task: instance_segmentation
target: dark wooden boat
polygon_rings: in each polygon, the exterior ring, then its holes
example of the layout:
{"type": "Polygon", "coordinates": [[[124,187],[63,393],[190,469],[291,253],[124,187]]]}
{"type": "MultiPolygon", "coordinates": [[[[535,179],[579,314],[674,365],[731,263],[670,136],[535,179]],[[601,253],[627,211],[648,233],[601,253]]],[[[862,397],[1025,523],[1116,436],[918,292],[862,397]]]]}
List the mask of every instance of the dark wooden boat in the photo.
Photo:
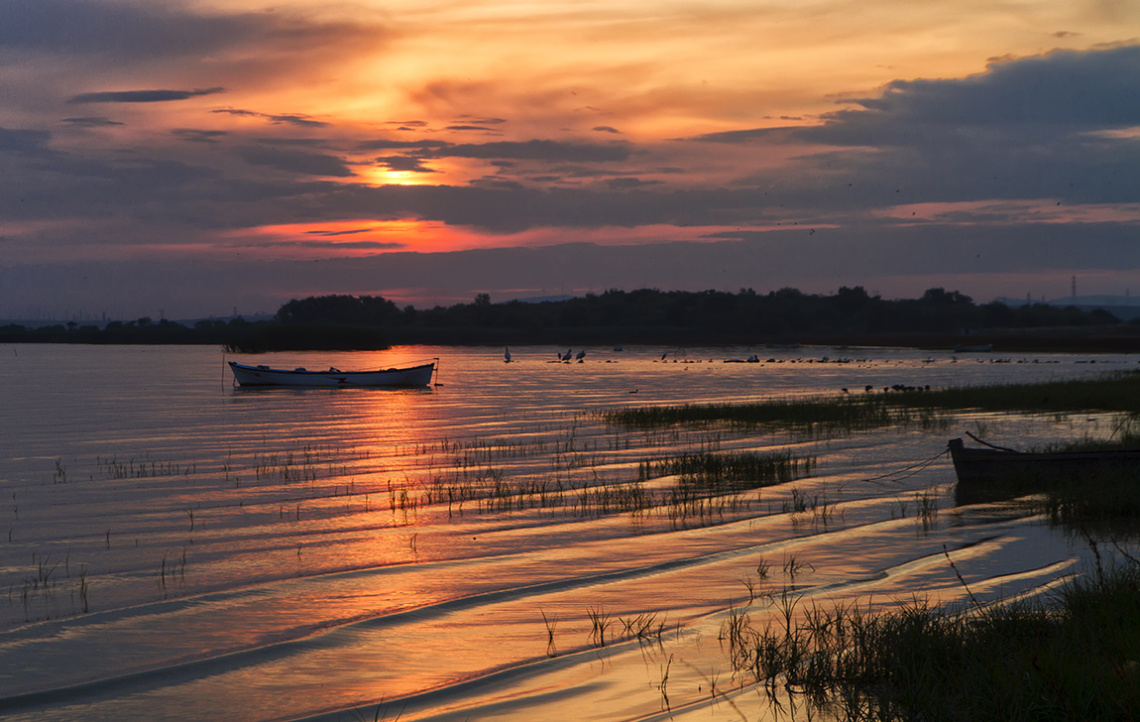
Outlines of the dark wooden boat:
{"type": "Polygon", "coordinates": [[[1135,473],[1140,479],[1140,449],[1042,452],[1025,452],[999,447],[978,448],[966,447],[960,437],[949,441],[949,449],[959,484],[991,483],[1065,479],[1105,473],[1135,473]]]}

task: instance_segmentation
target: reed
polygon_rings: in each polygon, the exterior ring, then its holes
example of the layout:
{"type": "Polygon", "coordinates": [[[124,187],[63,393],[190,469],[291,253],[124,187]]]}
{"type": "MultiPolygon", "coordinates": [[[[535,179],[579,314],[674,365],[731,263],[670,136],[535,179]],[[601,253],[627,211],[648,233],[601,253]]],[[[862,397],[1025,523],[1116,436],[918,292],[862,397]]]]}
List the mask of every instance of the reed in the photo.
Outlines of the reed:
{"type": "Polygon", "coordinates": [[[666,621],[663,615],[659,621],[657,612],[644,612],[631,617],[619,617],[618,621],[622,626],[622,634],[625,639],[637,639],[642,642],[652,640],[661,642],[665,629],[666,621]]]}
{"type": "Polygon", "coordinates": [[[1025,501],[1032,510],[1044,513],[1051,522],[1074,530],[1105,529],[1118,536],[1138,537],[1136,521],[1140,518],[1140,485],[1132,474],[1120,469],[1106,468],[1097,474],[1066,477],[1049,480],[1025,501]]]}
{"type": "Polygon", "coordinates": [[[680,484],[691,486],[704,493],[728,493],[788,482],[809,474],[813,471],[816,462],[814,457],[799,457],[788,451],[729,453],[718,454],[700,451],[684,453],[655,463],[646,462],[647,477],[655,473],[659,475],[677,475],[681,477],[680,484]]]}
{"type": "Polygon", "coordinates": [[[1140,560],[1128,557],[1126,563],[1076,579],[1050,599],[1023,601],[975,608],[970,614],[915,599],[896,610],[876,614],[855,604],[826,609],[814,604],[806,607],[786,591],[777,602],[776,622],[758,630],[743,610],[730,610],[719,635],[734,670],[750,675],[776,703],[782,693],[807,703],[811,714],[826,711],[829,718],[854,721],[949,720],[1128,720],[1140,704],[1140,560]]]}
{"type": "Polygon", "coordinates": [[[547,616],[544,611],[540,610],[547,634],[547,656],[552,658],[557,656],[557,650],[555,642],[555,632],[557,627],[558,619],[556,615],[547,616]]]}
{"type": "Polygon", "coordinates": [[[670,654],[666,662],[661,668],[662,677],[658,687],[662,698],[661,705],[663,709],[667,712],[671,710],[667,689],[669,674],[674,654],[670,654]]]}
{"type": "MultiPolygon", "coordinates": [[[[503,469],[471,459],[456,459],[459,465],[431,475],[417,500],[420,507],[446,503],[448,519],[462,513],[465,504],[473,504],[480,513],[503,513],[534,509],[585,518],[620,513],[642,515],[658,509],[676,528],[697,521],[702,524],[751,505],[744,492],[790,481],[812,474],[816,464],[815,457],[795,455],[791,451],[716,453],[707,449],[719,447],[718,439],[712,439],[700,449],[638,462],[636,480],[625,477],[624,465],[611,467],[603,460],[585,455],[577,461],[559,461],[548,475],[525,473],[513,478],[503,469]],[[583,471],[593,478],[582,479],[583,471]]],[[[406,489],[414,484],[406,478],[402,491],[388,481],[389,505],[393,509],[416,506],[417,501],[408,497],[406,489]]],[[[571,446],[568,438],[563,447],[571,446]]]]}
{"type": "Polygon", "coordinates": [[[591,629],[588,639],[589,643],[596,647],[605,647],[609,629],[614,623],[611,613],[605,611],[601,605],[594,607],[588,607],[586,611],[587,616],[591,623],[591,629]]]}
{"type": "Polygon", "coordinates": [[[923,532],[928,532],[933,529],[936,523],[939,511],[939,497],[937,489],[929,488],[924,491],[915,492],[913,496],[917,518],[921,527],[923,532]]]}
{"type": "Polygon", "coordinates": [[[87,580],[87,574],[86,567],[82,566],[80,572],[80,584],[79,588],[83,614],[89,613],[89,604],[88,600],[89,584],[87,580]]]}

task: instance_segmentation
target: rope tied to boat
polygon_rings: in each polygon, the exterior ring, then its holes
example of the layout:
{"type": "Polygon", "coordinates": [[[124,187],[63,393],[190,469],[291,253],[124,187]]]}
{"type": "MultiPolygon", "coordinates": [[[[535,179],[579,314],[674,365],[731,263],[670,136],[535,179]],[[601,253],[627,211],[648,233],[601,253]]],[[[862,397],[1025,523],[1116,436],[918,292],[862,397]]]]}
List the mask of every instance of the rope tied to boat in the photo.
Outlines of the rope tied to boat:
{"type": "Polygon", "coordinates": [[[896,471],[862,480],[868,482],[879,484],[889,481],[895,483],[900,482],[923,471],[943,457],[949,455],[949,450],[947,447],[933,457],[896,471]]]}

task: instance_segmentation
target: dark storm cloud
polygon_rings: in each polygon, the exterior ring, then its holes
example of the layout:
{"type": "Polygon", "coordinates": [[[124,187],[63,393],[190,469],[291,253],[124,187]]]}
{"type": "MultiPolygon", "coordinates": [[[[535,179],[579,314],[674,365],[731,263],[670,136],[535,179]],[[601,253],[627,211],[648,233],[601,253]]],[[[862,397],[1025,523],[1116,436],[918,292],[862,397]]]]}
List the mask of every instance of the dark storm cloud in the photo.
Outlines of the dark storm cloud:
{"type": "Polygon", "coordinates": [[[451,145],[444,141],[434,141],[430,140],[416,141],[397,141],[384,139],[361,142],[356,147],[361,150],[396,150],[401,149],[424,150],[445,148],[451,145]]]}
{"type": "Polygon", "coordinates": [[[308,116],[300,114],[270,114],[242,109],[227,108],[223,109],[216,109],[210,112],[219,114],[266,119],[275,124],[289,124],[301,127],[312,128],[328,127],[328,123],[315,120],[308,116]]]}
{"type": "Polygon", "coordinates": [[[411,152],[406,156],[386,156],[377,160],[395,170],[413,170],[419,172],[431,172],[423,163],[424,159],[451,157],[473,158],[485,160],[499,168],[511,168],[514,161],[596,163],[618,162],[628,159],[632,153],[631,146],[626,143],[597,144],[560,142],[551,140],[533,140],[525,142],[495,142],[479,144],[453,144],[441,141],[398,141],[379,139],[358,143],[357,148],[363,150],[406,150],[411,152]]]}
{"type": "Polygon", "coordinates": [[[995,63],[985,73],[958,80],[897,81],[888,85],[880,97],[856,100],[861,109],[842,110],[827,116],[824,125],[797,131],[797,138],[830,145],[877,147],[911,146],[933,150],[947,142],[966,147],[988,146],[997,151],[1051,142],[1053,152],[1078,142],[1087,143],[1089,133],[1140,125],[1140,45],[1089,52],[1059,51],[1038,57],[995,63]]]}
{"type": "Polygon", "coordinates": [[[853,101],[857,107],[827,114],[820,125],[807,127],[759,128],[710,134],[688,140],[729,144],[779,144],[792,140],[833,149],[801,154],[796,175],[759,172],[741,181],[771,189],[770,200],[810,212],[833,214],[898,204],[996,199],[1059,199],[1075,203],[1135,202],[1140,196],[1140,148],[1131,137],[1114,137],[1111,132],[1140,127],[1140,46],[1134,45],[1082,52],[1059,51],[1036,57],[993,62],[984,73],[960,79],[897,81],[886,86],[880,96],[853,101]]]}
{"type": "Polygon", "coordinates": [[[879,148],[879,154],[852,154],[846,160],[834,155],[831,160],[861,175],[910,187],[911,201],[999,198],[1062,198],[1072,202],[1129,202],[1140,198],[1140,149],[1132,138],[1113,137],[1109,132],[1140,126],[1140,45],[1082,53],[1063,51],[1037,57],[992,64],[986,73],[959,80],[901,81],[890,84],[881,97],[857,101],[863,109],[841,111],[829,116],[822,126],[797,131],[796,136],[809,142],[838,146],[879,148]]]}
{"type": "Polygon", "coordinates": [[[388,156],[375,159],[377,163],[394,171],[403,171],[421,173],[437,173],[438,171],[424,165],[420,159],[412,157],[400,156],[388,156]]]}
{"type": "MultiPolygon", "coordinates": [[[[299,241],[295,242],[283,242],[270,244],[272,247],[285,248],[296,248],[334,250],[338,251],[349,250],[362,250],[381,251],[405,248],[407,244],[396,242],[364,241],[336,242],[335,244],[317,241],[299,241]]],[[[266,248],[267,244],[262,241],[257,244],[257,248],[266,248]]]]}
{"type": "Polygon", "coordinates": [[[4,5],[4,20],[0,25],[0,46],[65,54],[83,54],[90,53],[123,55],[135,58],[199,52],[237,41],[244,34],[240,23],[230,19],[196,17],[154,4],[138,4],[126,2],[91,2],[84,0],[7,0],[4,5]]]}
{"type": "Polygon", "coordinates": [[[258,143],[271,146],[288,146],[312,148],[327,148],[330,144],[328,140],[322,138],[274,137],[255,138],[258,143]]]}
{"type": "Polygon", "coordinates": [[[334,231],[322,230],[311,230],[306,232],[306,234],[327,237],[351,235],[355,235],[369,232],[371,229],[363,228],[358,229],[334,231]]]}
{"type": "Polygon", "coordinates": [[[51,137],[50,133],[45,131],[17,129],[12,130],[0,126],[0,152],[27,153],[42,153],[48,150],[47,145],[51,137]]]}
{"type": "Polygon", "coordinates": [[[238,151],[239,156],[249,164],[271,167],[296,174],[303,175],[342,177],[355,175],[342,158],[329,155],[290,150],[284,150],[268,147],[247,147],[238,151]]]}
{"type": "MultiPolygon", "coordinates": [[[[879,97],[856,101],[866,109],[886,113],[893,123],[879,123],[879,132],[870,135],[876,144],[890,143],[889,131],[896,124],[1007,128],[1013,126],[1067,126],[1087,129],[1124,127],[1140,123],[1140,45],[1091,52],[1057,51],[1041,56],[991,64],[986,72],[963,79],[900,81],[891,82],[879,97]]],[[[843,111],[833,116],[839,126],[861,127],[852,117],[871,118],[856,111],[843,111]]]]}
{"type": "Polygon", "coordinates": [[[952,137],[986,142],[999,134],[1011,134],[1031,140],[1140,125],[1140,44],[1086,52],[1057,51],[1040,56],[993,62],[984,73],[960,79],[893,81],[876,97],[847,101],[860,107],[827,114],[822,125],[807,127],[756,128],[705,134],[687,140],[734,144],[794,137],[821,144],[856,147],[890,147],[952,137]]]}
{"type": "Polygon", "coordinates": [[[470,124],[479,126],[496,125],[504,124],[508,122],[506,119],[493,117],[476,117],[465,115],[461,115],[456,123],[461,124],[470,124]]]}
{"type": "Polygon", "coordinates": [[[727,131],[700,135],[687,139],[695,141],[733,144],[746,143],[754,140],[771,138],[776,133],[782,131],[786,133],[786,129],[760,128],[732,131],[727,131]]]}
{"type": "Polygon", "coordinates": [[[230,134],[226,131],[212,130],[184,129],[176,129],[171,132],[177,137],[188,142],[216,144],[221,139],[230,134]]]}
{"type": "Polygon", "coordinates": [[[0,47],[67,56],[84,55],[108,56],[130,61],[146,61],[163,58],[211,55],[231,47],[268,44],[299,51],[362,32],[375,41],[378,36],[376,28],[354,28],[342,23],[314,24],[279,13],[204,14],[192,12],[163,3],[122,0],[5,0],[0,18],[0,47]]]}
{"type": "Polygon", "coordinates": [[[146,103],[184,100],[194,97],[223,93],[225,88],[219,87],[189,90],[143,90],[94,92],[81,94],[71,97],[67,102],[71,104],[104,103],[146,103]]]}
{"type": "Polygon", "coordinates": [[[625,190],[635,188],[643,188],[648,186],[661,185],[662,181],[648,181],[633,177],[618,177],[616,178],[610,178],[605,181],[608,187],[615,190],[625,190]]]}
{"type": "Polygon", "coordinates": [[[315,120],[307,116],[295,114],[286,114],[282,115],[271,115],[265,116],[275,123],[291,124],[303,127],[327,127],[329,124],[325,122],[315,120]]]}
{"type": "Polygon", "coordinates": [[[502,159],[533,160],[559,162],[599,162],[622,161],[628,159],[631,153],[630,146],[624,143],[604,144],[571,143],[548,140],[532,140],[524,142],[496,142],[481,144],[466,144],[452,145],[433,152],[433,157],[459,157],[489,159],[498,158],[502,159]]]}
{"type": "Polygon", "coordinates": [[[61,122],[74,126],[87,127],[125,126],[125,123],[118,121],[114,121],[105,117],[93,116],[87,117],[75,117],[62,119],[61,122]]]}

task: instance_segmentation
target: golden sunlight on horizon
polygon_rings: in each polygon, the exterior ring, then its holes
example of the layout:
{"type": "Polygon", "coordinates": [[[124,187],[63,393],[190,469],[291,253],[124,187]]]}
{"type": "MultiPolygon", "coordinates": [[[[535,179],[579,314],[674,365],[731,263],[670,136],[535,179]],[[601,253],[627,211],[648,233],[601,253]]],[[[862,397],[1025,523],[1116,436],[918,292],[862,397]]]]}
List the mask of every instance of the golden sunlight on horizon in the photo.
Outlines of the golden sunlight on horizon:
{"type": "Polygon", "coordinates": [[[339,257],[366,256],[384,252],[400,252],[413,251],[430,252],[462,249],[477,246],[478,236],[466,233],[439,222],[409,219],[393,220],[377,220],[358,219],[307,223],[264,225],[227,234],[227,243],[237,246],[252,244],[261,249],[286,257],[327,256],[334,250],[339,257]]]}
{"type": "MultiPolygon", "coordinates": [[[[282,257],[329,257],[331,252],[342,258],[405,252],[427,253],[526,247],[534,248],[572,243],[587,243],[608,246],[638,245],[642,243],[699,242],[715,243],[723,240],[724,226],[696,226],[646,225],[629,228],[609,226],[578,229],[569,234],[563,228],[536,228],[521,232],[492,234],[481,230],[434,221],[412,220],[359,220],[267,225],[226,233],[224,243],[227,247],[240,248],[251,245],[282,257]]],[[[736,227],[735,232],[771,230],[778,226],[736,227]]]]}

